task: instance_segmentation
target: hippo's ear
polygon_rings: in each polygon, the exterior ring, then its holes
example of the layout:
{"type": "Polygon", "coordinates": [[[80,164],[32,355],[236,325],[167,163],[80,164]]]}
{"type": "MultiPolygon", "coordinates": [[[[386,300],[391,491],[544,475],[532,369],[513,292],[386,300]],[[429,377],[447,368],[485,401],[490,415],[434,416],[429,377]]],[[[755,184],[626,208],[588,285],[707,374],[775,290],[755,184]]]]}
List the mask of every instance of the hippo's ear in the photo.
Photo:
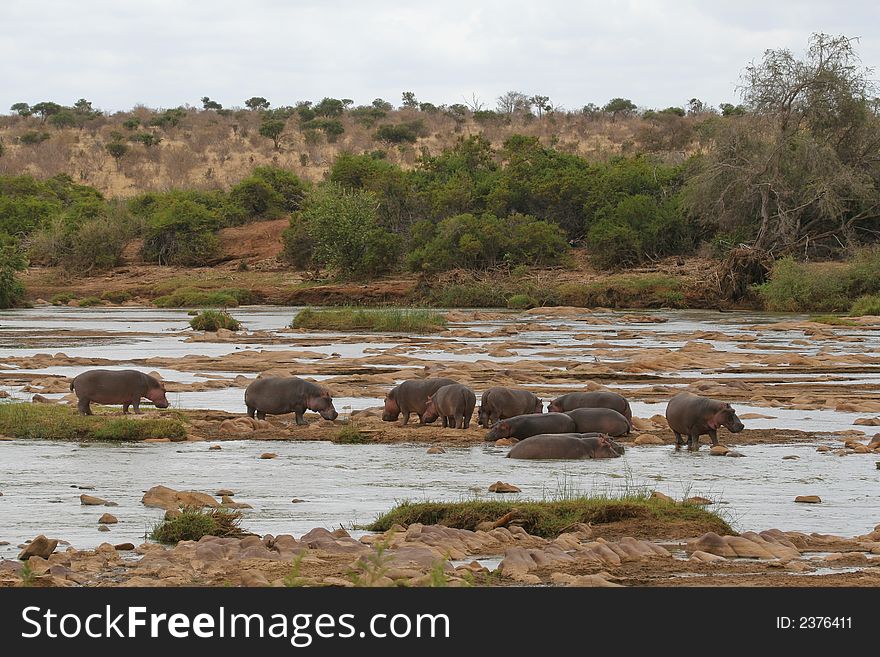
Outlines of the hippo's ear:
{"type": "Polygon", "coordinates": [[[320,396],[324,398],[329,398],[330,396],[330,395],[329,391],[325,390],[323,390],[320,396]]]}

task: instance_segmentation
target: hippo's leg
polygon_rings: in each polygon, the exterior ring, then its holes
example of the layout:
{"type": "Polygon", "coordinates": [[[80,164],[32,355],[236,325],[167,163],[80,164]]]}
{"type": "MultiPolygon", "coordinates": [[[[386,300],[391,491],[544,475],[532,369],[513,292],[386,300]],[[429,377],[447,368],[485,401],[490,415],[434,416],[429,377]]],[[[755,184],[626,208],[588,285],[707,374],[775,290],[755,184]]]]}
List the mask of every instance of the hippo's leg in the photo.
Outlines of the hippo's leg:
{"type": "Polygon", "coordinates": [[[688,449],[692,451],[699,451],[699,444],[700,436],[701,435],[698,434],[689,436],[688,445],[688,449]]]}
{"type": "Polygon", "coordinates": [[[447,416],[443,415],[442,418],[442,426],[443,428],[447,428],[448,426],[448,420],[447,416]]]}
{"type": "Polygon", "coordinates": [[[257,411],[256,414],[256,418],[260,420],[265,420],[266,414],[266,413],[261,411],[257,411]]]}
{"type": "Polygon", "coordinates": [[[78,400],[77,408],[82,415],[91,415],[93,414],[90,408],[90,401],[86,398],[78,400]]]}
{"type": "Polygon", "coordinates": [[[306,423],[303,418],[304,410],[296,410],[294,411],[295,415],[295,421],[297,425],[305,425],[306,423]]]}
{"type": "Polygon", "coordinates": [[[132,402],[132,406],[134,414],[141,414],[140,409],[139,411],[140,398],[138,398],[132,402]]]}
{"type": "Polygon", "coordinates": [[[128,410],[130,405],[131,404],[127,402],[123,404],[123,414],[128,414],[128,410]]]}
{"type": "Polygon", "coordinates": [[[454,425],[456,429],[461,429],[465,428],[464,425],[464,417],[462,416],[456,416],[454,419],[455,425],[454,425]]]}
{"type": "MultiPolygon", "coordinates": [[[[401,410],[402,415],[402,419],[401,426],[405,426],[408,425],[409,421],[410,412],[409,411],[405,411],[401,410]]],[[[420,421],[421,423],[421,416],[419,416],[420,421]]]]}
{"type": "Polygon", "coordinates": [[[471,421],[471,417],[470,415],[466,415],[463,419],[463,427],[464,429],[468,429],[471,421]]]}
{"type": "Polygon", "coordinates": [[[681,434],[677,432],[673,432],[675,436],[675,448],[676,450],[680,449],[681,446],[684,445],[684,441],[682,440],[682,436],[681,434]]]}
{"type": "Polygon", "coordinates": [[[717,431],[715,430],[710,430],[708,433],[711,439],[713,446],[718,444],[717,431]]]}
{"type": "Polygon", "coordinates": [[[247,406],[247,413],[249,417],[254,418],[256,412],[255,408],[251,406],[247,406]]]}

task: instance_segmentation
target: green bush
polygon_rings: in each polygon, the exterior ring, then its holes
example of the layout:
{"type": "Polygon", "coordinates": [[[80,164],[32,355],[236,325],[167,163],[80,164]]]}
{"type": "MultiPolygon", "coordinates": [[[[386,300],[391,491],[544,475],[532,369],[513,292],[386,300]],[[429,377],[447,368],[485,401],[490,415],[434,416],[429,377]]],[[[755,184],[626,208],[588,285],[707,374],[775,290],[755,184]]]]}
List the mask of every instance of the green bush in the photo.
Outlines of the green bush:
{"type": "Polygon", "coordinates": [[[240,511],[220,508],[204,509],[193,507],[186,507],[179,515],[164,520],[155,526],[151,532],[150,538],[161,543],[170,544],[175,544],[181,541],[197,541],[205,536],[234,537],[241,537],[247,534],[239,527],[242,515],[240,511]]]}
{"type": "Polygon", "coordinates": [[[348,330],[359,331],[422,333],[443,330],[448,322],[443,314],[431,310],[387,309],[344,307],[345,308],[323,309],[305,308],[295,315],[290,328],[344,331],[348,330]]]}
{"type": "Polygon", "coordinates": [[[263,218],[270,219],[275,218],[283,212],[281,208],[283,201],[281,195],[265,182],[255,177],[251,177],[241,181],[230,189],[231,201],[241,208],[243,217],[253,220],[263,218]]]}
{"type": "Polygon", "coordinates": [[[226,312],[213,310],[207,310],[200,313],[190,320],[189,324],[194,330],[215,332],[222,328],[233,331],[238,331],[241,327],[241,323],[226,312]]]}
{"type": "Polygon", "coordinates": [[[71,301],[77,298],[74,294],[70,293],[57,293],[51,297],[50,302],[54,305],[58,306],[63,305],[67,305],[71,301]]]}
{"type": "Polygon", "coordinates": [[[407,257],[407,264],[412,271],[435,272],[458,268],[485,269],[501,264],[512,266],[520,264],[545,265],[559,263],[569,249],[563,231],[558,227],[530,216],[515,214],[501,219],[489,213],[478,216],[471,214],[456,215],[443,220],[435,226],[425,221],[414,224],[412,231],[412,249],[407,257]]]}
{"type": "Polygon", "coordinates": [[[55,219],[33,233],[29,250],[30,259],[35,262],[49,266],[59,266],[66,271],[81,274],[88,274],[113,268],[121,262],[122,253],[126,244],[133,235],[133,230],[129,222],[123,217],[101,217],[80,222],[68,215],[55,219]]]}
{"type": "Polygon", "coordinates": [[[78,303],[78,307],[90,307],[98,305],[102,305],[101,299],[96,296],[91,296],[81,299],[78,303]]]}
{"type": "Polygon", "coordinates": [[[851,316],[880,315],[880,295],[864,295],[866,296],[859,297],[852,305],[849,313],[851,316]]]}
{"type": "Polygon", "coordinates": [[[294,212],[300,209],[309,186],[292,172],[281,168],[268,166],[254,168],[251,177],[261,181],[268,185],[280,198],[280,209],[286,212],[294,212]]]}
{"type": "Polygon", "coordinates": [[[35,145],[47,140],[51,137],[48,132],[30,130],[24,133],[19,137],[19,141],[23,144],[30,145],[35,145]]]}
{"type": "Polygon", "coordinates": [[[426,135],[427,131],[422,120],[417,120],[398,124],[386,124],[379,127],[375,134],[375,138],[381,141],[392,143],[415,143],[418,138],[426,135]]]}
{"type": "Polygon", "coordinates": [[[27,261],[19,251],[17,243],[14,239],[5,237],[0,232],[0,308],[9,308],[20,304],[24,297],[24,287],[15,274],[25,269],[27,265],[27,261]]]}
{"type": "Polygon", "coordinates": [[[848,267],[833,263],[811,264],[797,262],[790,256],[777,261],[771,271],[769,280],[756,288],[766,308],[771,311],[794,312],[812,311],[819,312],[842,312],[848,310],[852,304],[850,293],[851,279],[848,267]]]}
{"type": "Polygon", "coordinates": [[[538,303],[531,297],[524,294],[515,294],[508,298],[507,303],[507,307],[510,309],[514,309],[521,310],[535,307],[538,303]]]}
{"type": "Polygon", "coordinates": [[[142,252],[143,259],[166,265],[198,266],[207,264],[216,257],[219,249],[219,241],[214,233],[220,225],[217,217],[204,206],[185,199],[174,199],[170,203],[164,204],[155,212],[149,216],[142,252]]]}

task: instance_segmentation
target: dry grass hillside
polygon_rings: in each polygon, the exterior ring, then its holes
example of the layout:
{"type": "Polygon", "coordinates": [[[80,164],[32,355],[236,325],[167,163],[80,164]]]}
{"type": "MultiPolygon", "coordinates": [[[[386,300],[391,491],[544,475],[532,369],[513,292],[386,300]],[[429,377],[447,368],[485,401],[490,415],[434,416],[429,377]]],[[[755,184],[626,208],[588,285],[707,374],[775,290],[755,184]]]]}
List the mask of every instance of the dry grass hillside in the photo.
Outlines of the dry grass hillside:
{"type": "Polygon", "coordinates": [[[454,144],[459,137],[480,133],[498,148],[513,133],[537,137],[545,144],[595,161],[641,152],[652,152],[673,163],[701,148],[698,126],[713,115],[680,116],[662,113],[648,119],[635,115],[614,118],[610,114],[550,113],[540,118],[530,115],[507,116],[491,113],[424,112],[413,109],[392,110],[380,119],[365,118],[349,111],[338,117],[344,131],[335,137],[319,129],[304,127],[296,114],[286,119],[277,150],[272,140],[260,134],[263,112],[247,110],[222,111],[187,109],[176,125],[149,125],[160,113],[141,106],[133,111],[87,119],[81,127],[58,127],[36,116],[0,116],[0,174],[30,174],[40,178],[66,173],[75,180],[97,188],[109,197],[127,197],[145,191],[185,188],[208,189],[228,187],[247,176],[254,167],[269,164],[285,168],[308,180],[320,181],[339,152],[361,153],[382,150],[388,160],[410,169],[422,155],[435,155],[454,144]],[[384,125],[396,125],[421,121],[420,135],[413,143],[394,144],[377,138],[377,129],[384,125]],[[111,143],[124,143],[128,150],[116,160],[106,149],[111,143]],[[160,142],[149,146],[135,138],[149,134],[160,142]]]}

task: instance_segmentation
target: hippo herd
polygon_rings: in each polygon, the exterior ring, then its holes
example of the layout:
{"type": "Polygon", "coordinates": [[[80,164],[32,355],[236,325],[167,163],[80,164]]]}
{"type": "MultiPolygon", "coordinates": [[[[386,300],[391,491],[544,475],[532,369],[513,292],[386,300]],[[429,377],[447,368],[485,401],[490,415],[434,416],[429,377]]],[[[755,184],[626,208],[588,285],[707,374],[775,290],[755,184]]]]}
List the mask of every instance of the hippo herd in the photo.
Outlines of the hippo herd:
{"type": "MultiPolygon", "coordinates": [[[[611,438],[629,434],[633,427],[630,405],[624,396],[608,391],[568,393],[552,400],[544,414],[542,400],[527,390],[502,387],[492,387],[483,392],[477,417],[479,425],[489,430],[485,438],[488,442],[503,438],[517,441],[507,455],[511,458],[540,459],[614,458],[623,455],[624,447],[611,438]]],[[[385,396],[382,420],[407,425],[413,412],[418,416],[420,424],[428,424],[442,418],[443,427],[467,429],[475,412],[476,394],[469,388],[449,378],[427,378],[405,381],[391,389],[385,396]]],[[[329,390],[319,385],[296,377],[266,377],[254,380],[245,390],[244,398],[248,416],[263,419],[267,416],[294,413],[297,425],[305,424],[303,417],[306,410],[317,412],[327,421],[338,418],[329,390]]],[[[91,416],[90,403],[123,404],[123,414],[131,407],[138,413],[141,398],[149,399],[158,408],[168,408],[164,385],[155,377],[133,370],[91,370],[75,377],[69,388],[77,394],[79,413],[91,416]]],[[[735,434],[745,428],[730,404],[683,392],[670,399],[666,412],[667,421],[675,436],[677,450],[683,445],[686,436],[689,450],[699,450],[699,436],[708,434],[714,446],[718,444],[717,431],[722,425],[735,434]]]]}

